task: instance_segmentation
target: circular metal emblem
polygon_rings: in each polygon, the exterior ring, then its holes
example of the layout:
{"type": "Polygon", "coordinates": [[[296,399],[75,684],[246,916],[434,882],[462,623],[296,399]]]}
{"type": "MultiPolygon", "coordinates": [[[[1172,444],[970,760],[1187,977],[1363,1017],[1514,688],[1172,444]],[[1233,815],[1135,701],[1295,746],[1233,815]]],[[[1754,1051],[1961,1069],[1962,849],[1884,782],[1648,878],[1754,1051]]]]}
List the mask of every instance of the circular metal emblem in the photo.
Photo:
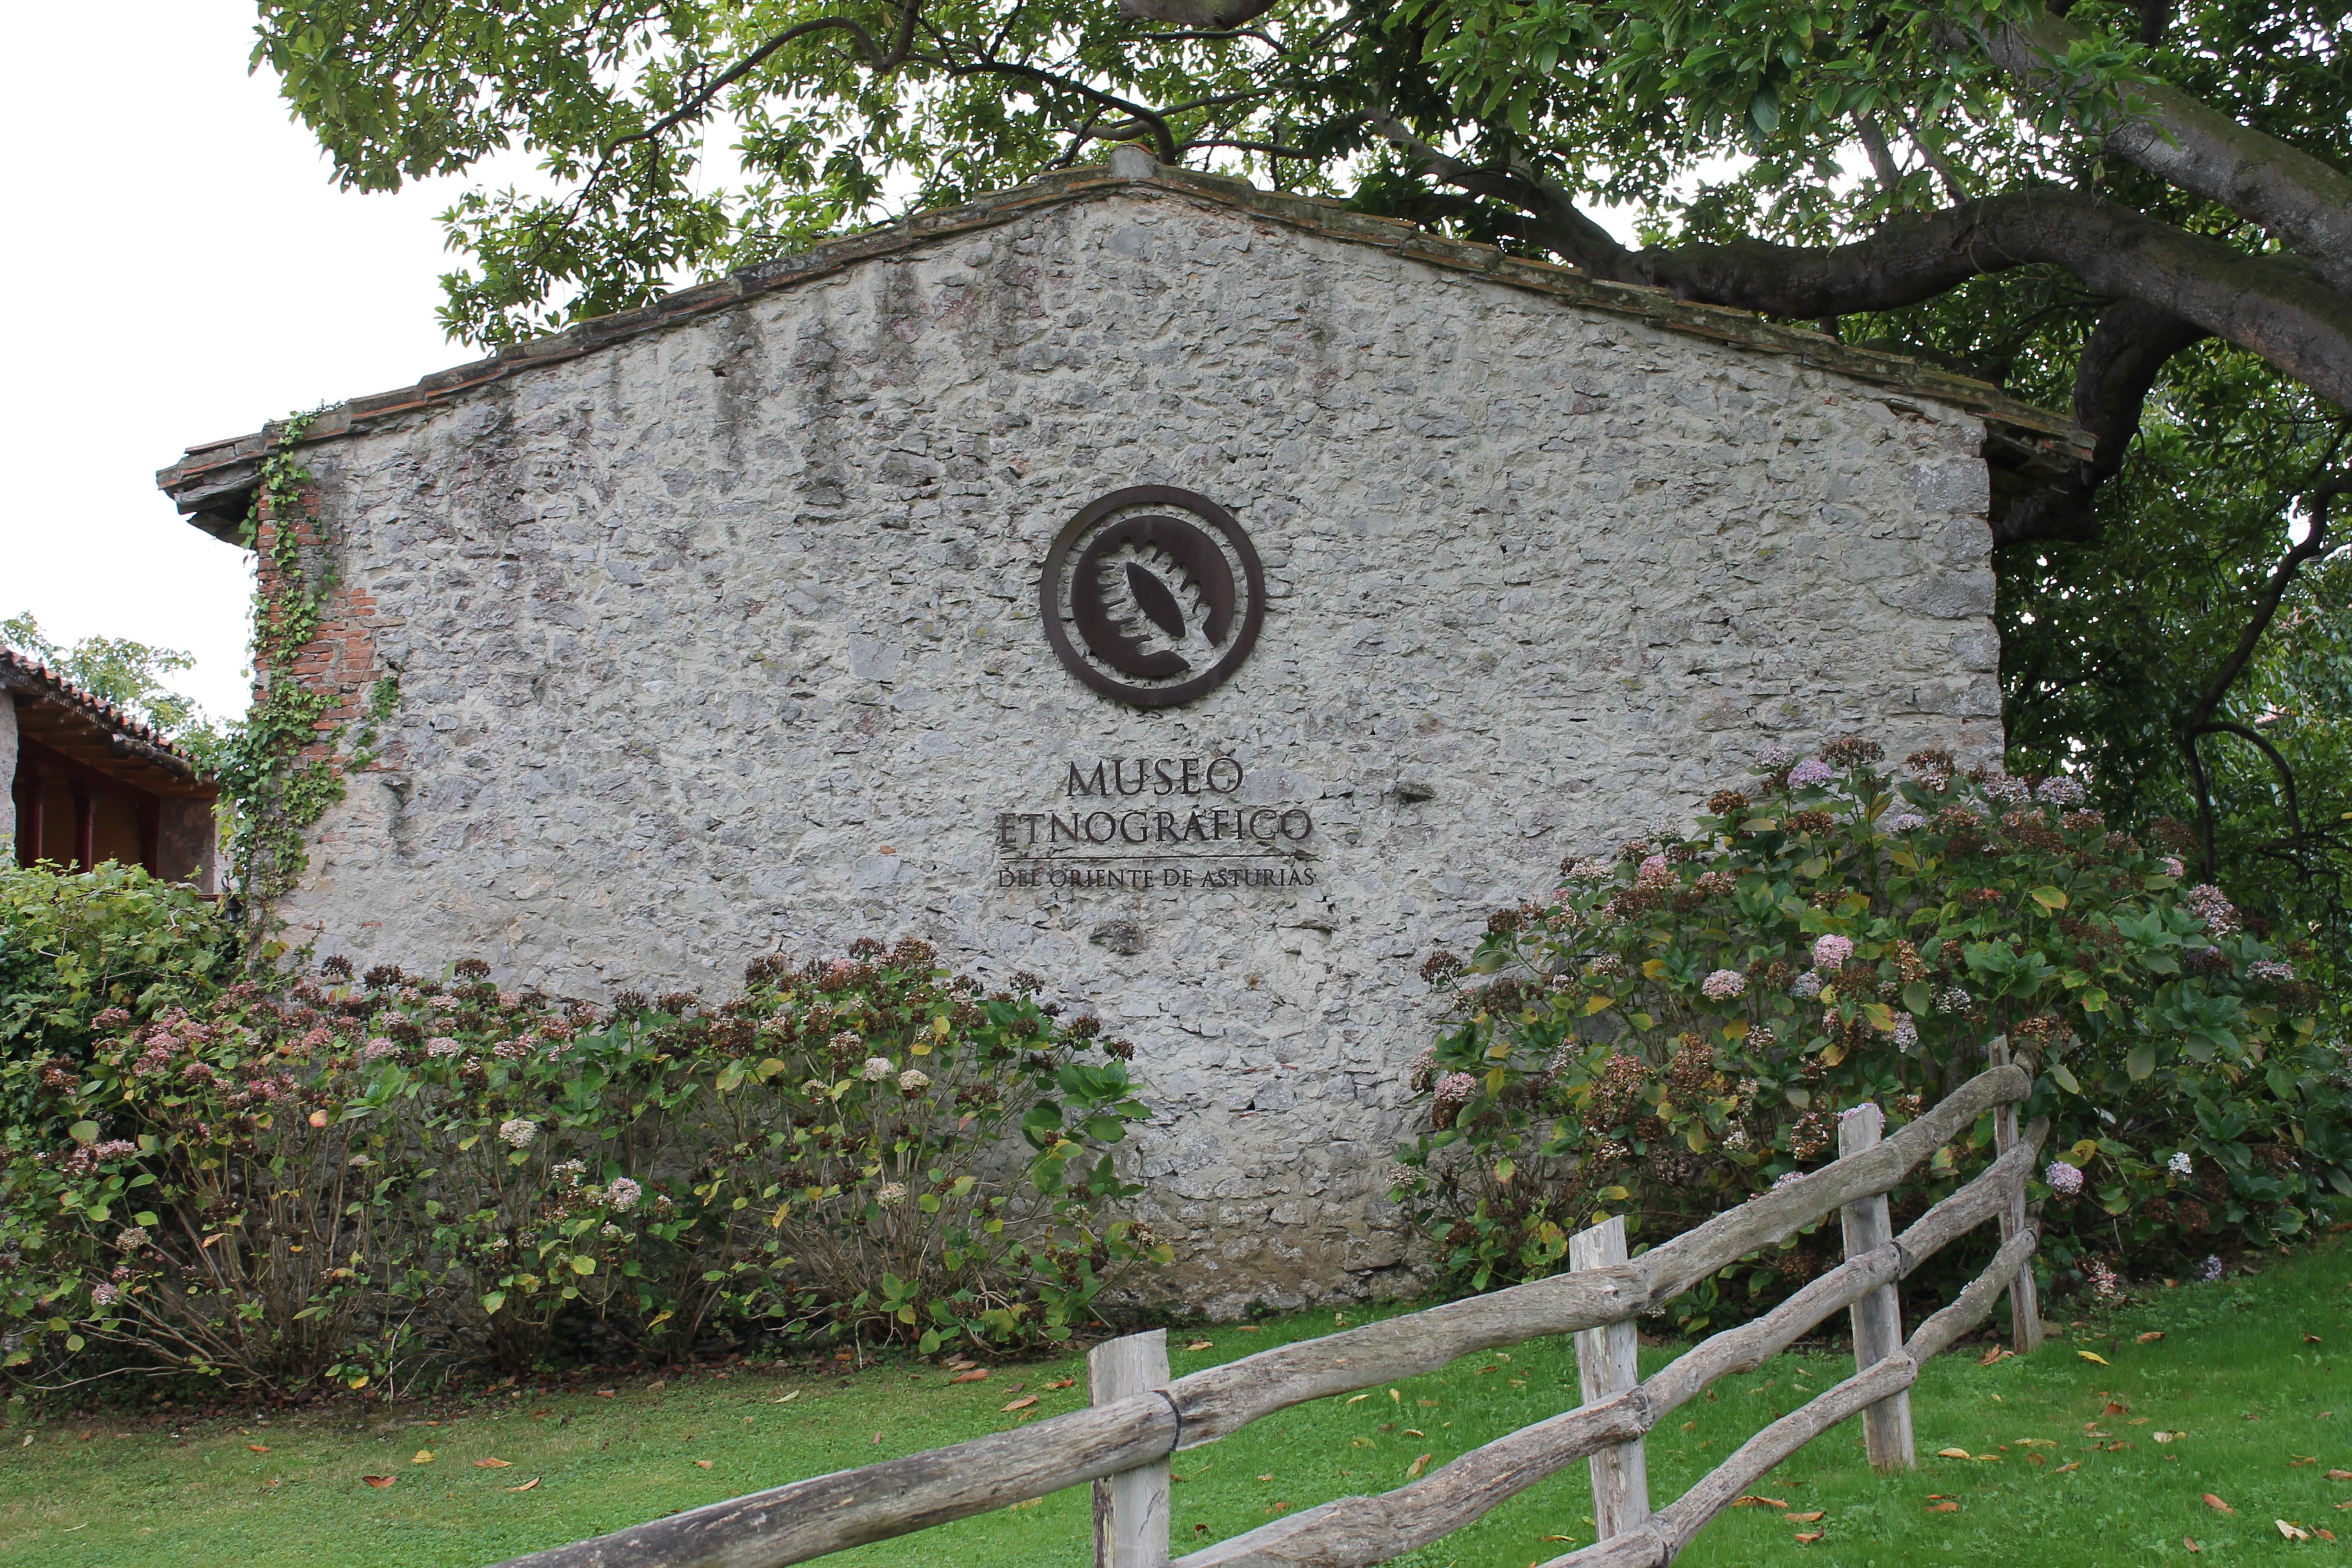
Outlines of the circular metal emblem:
{"type": "Polygon", "coordinates": [[[1247,659],[1263,621],[1265,592],[1261,564],[1248,536],[1231,514],[1200,495],[1171,487],[1144,486],[1118,490],[1090,503],[1062,531],[1048,554],[1041,584],[1041,610],[1049,639],[1063,665],[1089,687],[1132,706],[1155,709],[1181,703],[1220,686],[1247,659]]]}

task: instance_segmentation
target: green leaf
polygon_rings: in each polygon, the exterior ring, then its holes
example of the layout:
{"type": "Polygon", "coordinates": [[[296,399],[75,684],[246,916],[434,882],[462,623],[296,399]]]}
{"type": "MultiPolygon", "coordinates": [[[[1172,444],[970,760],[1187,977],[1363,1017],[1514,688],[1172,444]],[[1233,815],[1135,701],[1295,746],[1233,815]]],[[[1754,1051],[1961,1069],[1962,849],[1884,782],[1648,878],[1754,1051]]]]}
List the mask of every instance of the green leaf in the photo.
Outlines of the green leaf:
{"type": "Polygon", "coordinates": [[[581,1276],[590,1276],[594,1274],[597,1267],[596,1260],[593,1256],[579,1254],[573,1256],[571,1260],[571,1266],[574,1273],[581,1276]]]}
{"type": "Polygon", "coordinates": [[[2079,1095],[2082,1091],[2079,1084],[2074,1076],[2063,1063],[2053,1062],[2049,1068],[2049,1075],[2067,1092],[2079,1095]]]}
{"type": "Polygon", "coordinates": [[[85,1120],[74,1122],[68,1130],[68,1134],[75,1142],[86,1147],[92,1145],[97,1142],[100,1130],[99,1123],[94,1121],[85,1120]]]}
{"type": "Polygon", "coordinates": [[[2129,1078],[2136,1082],[2145,1080],[2152,1075],[2155,1065],[2155,1053],[2152,1044],[2142,1042],[2134,1046],[2126,1055],[2126,1066],[2129,1078]]]}

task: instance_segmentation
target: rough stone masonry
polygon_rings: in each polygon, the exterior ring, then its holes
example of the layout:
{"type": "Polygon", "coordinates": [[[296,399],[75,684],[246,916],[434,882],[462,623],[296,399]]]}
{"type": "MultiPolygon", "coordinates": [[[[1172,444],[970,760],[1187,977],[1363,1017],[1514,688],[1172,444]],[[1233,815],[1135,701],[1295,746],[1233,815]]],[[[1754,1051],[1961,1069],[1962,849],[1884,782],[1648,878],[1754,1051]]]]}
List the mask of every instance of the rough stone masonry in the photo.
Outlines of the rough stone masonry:
{"type": "MultiPolygon", "coordinates": [[[[2066,436],[2062,423],[1921,367],[1295,199],[1135,163],[1074,174],[740,277],[330,413],[304,438],[339,598],[303,672],[351,700],[388,674],[400,696],[381,754],[316,831],[310,874],[278,910],[328,954],[428,967],[479,954],[505,982],[601,998],[624,986],[727,993],[754,954],[838,954],[856,936],[917,933],[986,977],[1028,969],[1134,1040],[1156,1119],[1134,1153],[1181,1250],[1170,1288],[1213,1311],[1401,1289],[1414,1258],[1382,1193],[1411,1097],[1404,1068],[1432,1034],[1422,955],[1474,941],[1490,909],[1546,891],[1562,858],[1686,816],[1765,744],[1855,732],[1990,758],[1999,746],[1986,431],[2066,436]],[[1142,710],[1087,689],[1055,659],[1039,618],[1041,561],[1089,500],[1136,485],[1180,486],[1230,511],[1264,561],[1265,618],[1255,652],[1223,686],[1182,706],[1142,710]]],[[[163,481],[199,519],[240,512],[260,438],[194,450],[163,481]]]]}

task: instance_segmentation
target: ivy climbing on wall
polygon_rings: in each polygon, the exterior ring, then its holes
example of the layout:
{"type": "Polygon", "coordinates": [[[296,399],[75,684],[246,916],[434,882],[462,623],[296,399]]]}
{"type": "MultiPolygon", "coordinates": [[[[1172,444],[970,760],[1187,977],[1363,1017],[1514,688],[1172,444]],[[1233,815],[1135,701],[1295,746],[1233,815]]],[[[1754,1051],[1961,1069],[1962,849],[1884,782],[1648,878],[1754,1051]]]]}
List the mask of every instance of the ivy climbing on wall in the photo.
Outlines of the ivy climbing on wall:
{"type": "Polygon", "coordinates": [[[236,805],[229,848],[229,885],[241,908],[254,956],[264,961],[274,901],[295,887],[308,861],[306,832],[344,796],[347,772],[367,766],[376,754],[382,727],[397,706],[398,684],[392,677],[376,680],[355,717],[330,724],[342,702],[337,692],[307,685],[297,671],[298,658],[318,636],[335,583],[331,553],[312,505],[313,478],[297,454],[301,437],[317,415],[298,413],[284,423],[260,465],[259,479],[241,534],[241,542],[260,553],[250,647],[257,689],[246,718],[206,760],[236,805]]]}

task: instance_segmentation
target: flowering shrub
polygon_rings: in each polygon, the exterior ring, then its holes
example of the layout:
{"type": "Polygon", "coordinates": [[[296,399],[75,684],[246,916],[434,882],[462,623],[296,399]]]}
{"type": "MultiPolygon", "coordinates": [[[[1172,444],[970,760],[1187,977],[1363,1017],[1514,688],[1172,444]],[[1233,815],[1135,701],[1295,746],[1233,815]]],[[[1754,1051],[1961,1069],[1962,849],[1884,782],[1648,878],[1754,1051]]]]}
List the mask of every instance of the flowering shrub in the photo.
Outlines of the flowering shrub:
{"type": "MultiPolygon", "coordinates": [[[[1498,912],[1474,957],[1433,956],[1423,973],[1451,998],[1449,1026],[1415,1068],[1428,1126],[1402,1152],[1394,1195],[1436,1242],[1443,1265],[1471,1289],[1560,1268],[1569,1230],[1621,1209],[1654,1242],[1834,1157],[1837,1112],[1873,1100],[1899,1126],[1985,1067],[1986,1043],[2003,1035],[2036,1077],[2026,1115],[2053,1118],[2053,1159],[2031,1194],[2044,1206],[2044,1268],[2179,1267],[2218,1246],[2269,1243],[2301,1233],[2330,1194],[2352,1194],[2343,1043],[2319,1030],[2317,997],[2295,979],[2294,959],[2250,933],[2220,889],[2179,888],[2180,865],[2108,828],[2073,781],[1961,773],[1945,753],[1916,754],[1901,776],[1881,767],[1879,747],[1848,740],[1808,759],[1768,758],[1752,786],[1714,795],[1695,836],[1628,842],[1613,858],[1570,861],[1556,903],[1498,912]]],[[[1834,1258],[1834,1236],[1822,1233],[1729,1273],[1717,1288],[1764,1297],[1801,1282],[1834,1258]]],[[[1899,1215],[1922,1209],[1990,1154],[1989,1118],[1894,1195],[1899,1215]]],[[[1687,1309],[1704,1321],[1713,1298],[1700,1291],[1687,1309]]]]}
{"type": "Polygon", "coordinates": [[[0,865],[0,1058],[82,1054],[87,1048],[98,1013],[120,1005],[151,1016],[175,1004],[200,1007],[234,976],[234,931],[184,886],[156,879],[137,867],[105,861],[89,874],[0,865]]]}
{"type": "Polygon", "coordinates": [[[1156,1238],[1110,1212],[1137,1191],[1112,1170],[1111,1151],[1142,1110],[1125,1068],[1129,1047],[1037,1005],[1032,982],[993,995],[936,969],[929,948],[908,942],[798,970],[763,960],[740,999],[709,1008],[691,995],[624,996],[611,1011],[499,989],[470,960],[437,984],[329,961],[313,981],[229,986],[200,1015],[173,1006],[140,1024],[127,1007],[101,1011],[87,1060],[58,1055],[0,1062],[0,1088],[27,1108],[0,1131],[0,1365],[45,1386],[123,1371],[189,1372],[284,1391],[327,1377],[362,1387],[426,1362],[478,1357],[512,1368],[541,1363],[566,1341],[592,1352],[675,1354],[709,1337],[770,1331],[1006,1344],[1065,1338],[1120,1267],[1167,1256],[1156,1238]]]}

